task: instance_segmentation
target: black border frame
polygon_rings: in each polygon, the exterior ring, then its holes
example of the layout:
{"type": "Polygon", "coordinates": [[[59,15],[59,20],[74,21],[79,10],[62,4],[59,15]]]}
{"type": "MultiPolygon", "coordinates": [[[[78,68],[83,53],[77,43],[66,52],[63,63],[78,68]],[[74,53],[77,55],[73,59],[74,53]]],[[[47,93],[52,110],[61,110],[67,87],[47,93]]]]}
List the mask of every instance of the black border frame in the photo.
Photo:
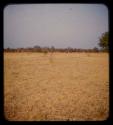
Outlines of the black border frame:
{"type": "Polygon", "coordinates": [[[84,124],[102,124],[113,124],[112,117],[113,110],[112,105],[112,98],[111,96],[113,96],[112,91],[112,82],[111,84],[112,78],[112,62],[112,49],[113,43],[111,39],[112,38],[112,34],[111,29],[113,20],[111,19],[112,9],[111,0],[85,0],[87,1],[80,0],[76,0],[75,2],[71,0],[67,1],[54,0],[54,2],[50,0],[49,1],[47,0],[44,1],[40,0],[37,1],[33,0],[24,0],[21,2],[17,0],[3,1],[4,0],[0,1],[0,33],[0,39],[1,37],[0,46],[0,56],[2,61],[0,61],[0,76],[1,80],[0,87],[0,123],[6,124],[10,123],[15,124],[31,124],[48,123],[59,122],[63,123],[67,123],[84,124]],[[108,9],[109,21],[109,53],[109,74],[110,88],[109,86],[110,91],[110,97],[109,116],[107,120],[101,121],[8,121],[5,119],[4,112],[4,80],[4,65],[3,48],[4,47],[3,44],[4,43],[3,36],[4,29],[3,25],[4,21],[3,19],[4,9],[7,5],[12,4],[47,4],[50,3],[55,4],[59,3],[62,4],[67,3],[67,4],[71,3],[75,4],[79,3],[78,4],[82,3],[83,4],[102,4],[106,5],[108,9]]]}

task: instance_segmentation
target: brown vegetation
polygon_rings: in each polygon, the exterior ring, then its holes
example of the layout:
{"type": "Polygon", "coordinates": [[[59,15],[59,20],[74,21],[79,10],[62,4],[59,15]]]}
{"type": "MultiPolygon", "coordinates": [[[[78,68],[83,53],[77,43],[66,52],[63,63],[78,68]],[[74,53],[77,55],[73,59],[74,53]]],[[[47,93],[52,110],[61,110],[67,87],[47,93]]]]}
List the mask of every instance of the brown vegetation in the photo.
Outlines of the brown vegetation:
{"type": "Polygon", "coordinates": [[[47,53],[48,54],[40,53],[27,53],[21,52],[23,53],[4,53],[4,112],[6,119],[16,121],[33,121],[48,120],[52,121],[57,120],[75,120],[79,121],[90,120],[104,120],[108,118],[109,112],[109,70],[108,54],[106,53],[64,53],[51,53],[53,54],[47,53]]]}

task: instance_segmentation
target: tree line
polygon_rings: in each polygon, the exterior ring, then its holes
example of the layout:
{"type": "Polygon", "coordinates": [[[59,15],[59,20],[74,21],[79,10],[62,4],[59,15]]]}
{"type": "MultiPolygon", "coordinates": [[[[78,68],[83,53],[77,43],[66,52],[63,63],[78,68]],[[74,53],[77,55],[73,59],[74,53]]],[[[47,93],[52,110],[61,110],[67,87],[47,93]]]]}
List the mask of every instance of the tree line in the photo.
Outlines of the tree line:
{"type": "Polygon", "coordinates": [[[46,53],[51,52],[67,52],[65,53],[74,52],[108,52],[109,50],[108,41],[109,37],[108,39],[109,35],[109,32],[104,32],[106,33],[103,33],[99,39],[99,43],[98,44],[100,47],[100,49],[96,48],[98,47],[94,47],[93,49],[81,49],[69,47],[65,48],[55,48],[54,46],[48,47],[42,47],[37,45],[33,47],[21,48],[15,48],[17,49],[11,48],[7,48],[3,50],[6,52],[42,52],[46,53]]]}
{"type": "Polygon", "coordinates": [[[35,47],[21,48],[14,48],[16,49],[12,48],[8,48],[4,49],[4,52],[41,52],[45,53],[52,52],[63,52],[67,53],[78,52],[102,52],[102,50],[100,50],[96,47],[95,47],[92,49],[87,49],[73,48],[69,47],[65,48],[55,48],[54,46],[50,47],[46,47],[34,46],[35,47]]]}

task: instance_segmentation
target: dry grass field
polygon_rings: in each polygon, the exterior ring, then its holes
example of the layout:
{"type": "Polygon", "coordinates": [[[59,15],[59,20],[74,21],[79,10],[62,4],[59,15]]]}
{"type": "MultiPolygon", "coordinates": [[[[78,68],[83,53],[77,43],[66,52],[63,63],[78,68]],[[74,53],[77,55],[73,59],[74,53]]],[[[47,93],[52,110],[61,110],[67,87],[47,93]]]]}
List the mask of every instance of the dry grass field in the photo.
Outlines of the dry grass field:
{"type": "Polygon", "coordinates": [[[54,121],[86,121],[106,120],[109,115],[109,55],[106,53],[64,53],[57,53],[49,54],[51,53],[46,54],[42,53],[26,53],[4,53],[4,114],[6,119],[12,121],[54,121]]]}

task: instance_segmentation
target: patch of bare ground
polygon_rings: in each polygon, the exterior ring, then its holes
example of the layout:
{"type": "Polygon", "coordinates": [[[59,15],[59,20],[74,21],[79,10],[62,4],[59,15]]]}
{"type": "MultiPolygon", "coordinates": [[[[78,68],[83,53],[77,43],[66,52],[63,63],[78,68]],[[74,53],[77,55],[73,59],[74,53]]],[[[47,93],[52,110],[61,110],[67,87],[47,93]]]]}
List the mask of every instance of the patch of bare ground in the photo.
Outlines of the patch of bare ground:
{"type": "Polygon", "coordinates": [[[62,53],[58,53],[48,54],[44,55],[43,53],[4,53],[4,112],[5,118],[11,121],[53,121],[60,121],[58,120],[65,121],[69,120],[72,121],[80,121],[91,120],[98,121],[107,119],[109,115],[109,58],[107,53],[68,53],[70,54],[62,53]]]}

